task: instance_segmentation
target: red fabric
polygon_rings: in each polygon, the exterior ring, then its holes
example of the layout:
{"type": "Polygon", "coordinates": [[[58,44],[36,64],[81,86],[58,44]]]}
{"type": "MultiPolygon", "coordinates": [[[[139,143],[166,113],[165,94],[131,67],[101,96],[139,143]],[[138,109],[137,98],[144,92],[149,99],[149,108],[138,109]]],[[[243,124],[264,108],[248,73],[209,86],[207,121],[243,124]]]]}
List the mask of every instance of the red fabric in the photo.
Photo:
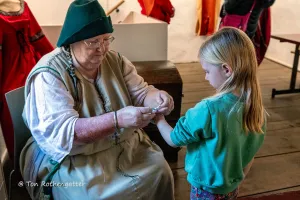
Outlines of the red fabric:
{"type": "Polygon", "coordinates": [[[265,9],[264,9],[259,19],[257,28],[254,38],[252,39],[255,47],[258,65],[260,65],[264,58],[268,47],[270,42],[271,34],[271,9],[269,8],[265,9]]]}
{"type": "Polygon", "coordinates": [[[210,35],[214,33],[217,25],[218,17],[218,12],[219,14],[221,0],[212,0],[214,1],[208,0],[197,0],[197,18],[195,30],[196,35],[210,35]]]}
{"type": "Polygon", "coordinates": [[[54,49],[46,37],[42,34],[41,29],[35,18],[31,12],[26,2],[24,2],[24,11],[19,15],[10,16],[2,14],[0,14],[0,44],[2,48],[0,50],[0,100],[1,104],[0,111],[0,118],[3,135],[8,149],[9,155],[13,156],[14,139],[13,134],[13,127],[9,112],[5,98],[5,93],[19,87],[24,86],[26,78],[30,71],[41,57],[54,49]]]}
{"type": "MultiPolygon", "coordinates": [[[[174,15],[174,8],[169,0],[155,0],[154,3],[152,10],[149,16],[150,16],[156,19],[167,22],[169,25],[170,21],[170,17],[171,19],[174,15]]],[[[144,3],[145,0],[138,0],[139,3],[142,9],[141,12],[143,15],[147,15],[146,9],[144,3]]]]}
{"type": "Polygon", "coordinates": [[[145,13],[145,15],[150,16],[150,14],[153,8],[155,1],[156,0],[139,0],[139,2],[143,10],[143,13],[145,13]]]}
{"type": "Polygon", "coordinates": [[[215,27],[216,7],[216,1],[206,0],[202,0],[202,21],[199,35],[210,35],[214,33],[215,31],[215,27]]]}

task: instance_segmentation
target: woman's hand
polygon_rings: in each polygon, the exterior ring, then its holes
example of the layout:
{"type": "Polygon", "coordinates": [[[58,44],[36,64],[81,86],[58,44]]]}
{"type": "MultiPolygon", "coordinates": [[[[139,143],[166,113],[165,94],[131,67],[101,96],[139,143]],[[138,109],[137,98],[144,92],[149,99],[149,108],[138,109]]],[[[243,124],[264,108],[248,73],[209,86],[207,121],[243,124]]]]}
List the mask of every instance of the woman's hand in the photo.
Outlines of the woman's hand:
{"type": "Polygon", "coordinates": [[[148,107],[140,107],[128,106],[126,107],[121,109],[117,111],[117,115],[118,125],[120,128],[142,128],[146,126],[150,123],[150,120],[154,118],[156,114],[152,113],[152,109],[148,107]]]}
{"type": "Polygon", "coordinates": [[[157,91],[156,100],[159,106],[157,110],[156,111],[157,114],[160,114],[169,115],[174,108],[174,102],[172,96],[171,96],[166,92],[162,90],[157,91]]]}

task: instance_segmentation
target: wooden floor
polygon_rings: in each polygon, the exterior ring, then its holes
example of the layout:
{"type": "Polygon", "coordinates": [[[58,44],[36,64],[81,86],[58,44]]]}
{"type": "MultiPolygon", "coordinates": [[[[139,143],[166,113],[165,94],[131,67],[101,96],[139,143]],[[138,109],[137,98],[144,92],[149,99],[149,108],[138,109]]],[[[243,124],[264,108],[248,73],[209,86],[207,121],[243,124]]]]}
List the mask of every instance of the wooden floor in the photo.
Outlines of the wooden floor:
{"type": "MultiPolygon", "coordinates": [[[[259,69],[259,78],[262,89],[264,104],[269,115],[267,126],[267,132],[264,144],[256,156],[255,161],[251,170],[241,187],[239,197],[250,196],[257,196],[272,193],[280,193],[285,191],[300,190],[300,94],[280,95],[271,100],[271,94],[272,88],[281,89],[288,89],[291,73],[291,69],[285,67],[265,59],[259,69]]],[[[176,64],[183,81],[183,89],[184,95],[181,113],[182,115],[189,109],[202,99],[214,93],[214,90],[204,78],[204,74],[199,63],[190,63],[188,64],[176,64]]],[[[186,173],[184,170],[184,165],[185,147],[179,152],[179,162],[170,164],[174,174],[175,182],[176,200],[185,200],[189,199],[190,187],[186,180],[186,173]]],[[[298,73],[297,84],[297,88],[299,88],[300,78],[300,73],[298,73]]]]}

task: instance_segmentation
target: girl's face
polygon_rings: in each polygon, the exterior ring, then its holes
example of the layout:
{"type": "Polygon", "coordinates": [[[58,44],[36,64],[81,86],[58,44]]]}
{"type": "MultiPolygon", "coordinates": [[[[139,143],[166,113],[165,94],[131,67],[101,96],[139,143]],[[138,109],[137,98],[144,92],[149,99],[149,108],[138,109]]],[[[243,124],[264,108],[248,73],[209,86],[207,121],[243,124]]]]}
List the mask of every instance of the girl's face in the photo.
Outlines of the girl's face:
{"type": "Polygon", "coordinates": [[[206,74],[205,75],[205,79],[216,89],[218,89],[227,79],[230,75],[231,73],[231,69],[230,69],[225,65],[219,67],[211,64],[204,61],[200,61],[202,67],[206,74]]]}

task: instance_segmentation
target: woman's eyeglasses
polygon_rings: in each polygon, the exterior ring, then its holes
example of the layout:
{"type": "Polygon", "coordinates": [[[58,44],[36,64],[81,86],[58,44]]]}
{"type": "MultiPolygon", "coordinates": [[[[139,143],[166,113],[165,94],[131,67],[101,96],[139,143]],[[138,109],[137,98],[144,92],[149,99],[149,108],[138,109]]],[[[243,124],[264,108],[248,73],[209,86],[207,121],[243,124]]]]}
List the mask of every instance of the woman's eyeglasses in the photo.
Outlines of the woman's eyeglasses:
{"type": "Polygon", "coordinates": [[[106,46],[107,46],[113,42],[115,38],[112,36],[111,37],[104,39],[103,38],[103,43],[101,42],[89,42],[85,40],[84,41],[85,45],[90,48],[98,48],[102,46],[100,45],[104,44],[106,46]]]}

